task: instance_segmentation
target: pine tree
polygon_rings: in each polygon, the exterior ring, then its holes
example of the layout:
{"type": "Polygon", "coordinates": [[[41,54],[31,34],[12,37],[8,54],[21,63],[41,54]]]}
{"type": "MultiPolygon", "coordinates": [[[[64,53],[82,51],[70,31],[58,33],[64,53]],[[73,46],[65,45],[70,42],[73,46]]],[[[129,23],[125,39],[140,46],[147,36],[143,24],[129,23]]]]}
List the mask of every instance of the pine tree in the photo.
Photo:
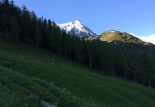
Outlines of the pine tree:
{"type": "Polygon", "coordinates": [[[26,6],[24,6],[22,7],[22,11],[21,20],[22,18],[21,22],[21,26],[20,26],[22,30],[21,29],[20,36],[22,37],[20,37],[23,42],[28,43],[32,43],[31,32],[31,28],[30,30],[31,26],[31,22],[30,13],[27,9],[26,6]]]}
{"type": "Polygon", "coordinates": [[[154,78],[155,74],[154,70],[155,72],[155,61],[146,53],[144,53],[141,57],[140,62],[141,60],[140,65],[140,70],[139,74],[141,79],[141,82],[145,85],[149,85],[150,87],[152,82],[152,85],[155,85],[154,83],[155,83],[154,79],[155,80],[154,78]]]}
{"type": "Polygon", "coordinates": [[[11,1],[11,5],[13,6],[14,5],[14,1],[12,0],[11,1]]]}
{"type": "Polygon", "coordinates": [[[0,25],[1,29],[0,28],[1,32],[3,32],[7,33],[8,31],[8,18],[6,14],[4,13],[3,13],[1,18],[0,16],[0,23],[1,27],[0,25]]]}
{"type": "Polygon", "coordinates": [[[9,3],[9,0],[2,0],[2,2],[6,5],[10,4],[9,3]]]}
{"type": "Polygon", "coordinates": [[[16,18],[12,16],[12,17],[9,18],[9,39],[11,39],[11,41],[15,41],[15,42],[19,41],[19,35],[20,29],[17,21],[16,18]]]}
{"type": "Polygon", "coordinates": [[[37,47],[38,49],[40,45],[41,46],[42,46],[43,40],[43,38],[39,29],[37,25],[34,31],[34,42],[37,47]]]}

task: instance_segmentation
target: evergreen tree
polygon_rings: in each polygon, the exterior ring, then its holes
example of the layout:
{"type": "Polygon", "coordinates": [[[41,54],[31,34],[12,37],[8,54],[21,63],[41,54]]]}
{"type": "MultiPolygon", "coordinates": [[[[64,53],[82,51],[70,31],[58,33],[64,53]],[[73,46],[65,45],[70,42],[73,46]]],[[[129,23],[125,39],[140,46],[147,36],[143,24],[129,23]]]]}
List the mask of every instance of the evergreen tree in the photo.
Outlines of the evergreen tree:
{"type": "Polygon", "coordinates": [[[11,0],[10,4],[11,2],[11,6],[14,6],[14,2],[15,1],[11,0]]]}
{"type": "Polygon", "coordinates": [[[9,3],[9,0],[2,0],[2,2],[6,5],[10,4],[9,3]]]}
{"type": "Polygon", "coordinates": [[[9,39],[11,39],[11,41],[17,41],[15,42],[19,41],[19,35],[20,29],[17,21],[15,17],[13,17],[13,16],[9,18],[9,36],[10,34],[9,39]]]}
{"type": "Polygon", "coordinates": [[[1,25],[0,27],[1,29],[0,28],[1,32],[6,32],[4,33],[8,32],[8,18],[6,14],[4,13],[3,13],[1,18],[0,16],[0,25],[1,25]]]}
{"type": "Polygon", "coordinates": [[[22,19],[20,28],[21,26],[22,29],[20,33],[21,38],[23,42],[28,43],[32,43],[31,33],[31,29],[29,28],[31,28],[31,24],[30,13],[27,9],[26,6],[23,6],[22,9],[22,18],[21,16],[22,19]]]}
{"type": "Polygon", "coordinates": [[[148,86],[155,85],[154,83],[155,83],[154,79],[155,80],[154,78],[155,74],[155,62],[148,54],[144,53],[141,57],[140,62],[141,60],[140,65],[141,63],[140,68],[140,72],[139,73],[141,81],[144,85],[150,85],[148,86]]]}
{"type": "Polygon", "coordinates": [[[39,29],[37,25],[34,31],[34,42],[38,49],[39,46],[42,46],[43,40],[43,38],[39,29]]]}

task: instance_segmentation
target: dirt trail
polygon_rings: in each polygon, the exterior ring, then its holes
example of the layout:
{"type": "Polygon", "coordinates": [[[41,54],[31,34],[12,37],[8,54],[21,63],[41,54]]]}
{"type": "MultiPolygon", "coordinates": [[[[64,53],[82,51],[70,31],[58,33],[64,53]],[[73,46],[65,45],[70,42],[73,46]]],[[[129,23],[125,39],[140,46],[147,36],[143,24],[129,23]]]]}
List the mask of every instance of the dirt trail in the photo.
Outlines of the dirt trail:
{"type": "Polygon", "coordinates": [[[55,105],[53,105],[45,101],[41,100],[41,105],[42,103],[43,107],[58,107],[55,105]]]}

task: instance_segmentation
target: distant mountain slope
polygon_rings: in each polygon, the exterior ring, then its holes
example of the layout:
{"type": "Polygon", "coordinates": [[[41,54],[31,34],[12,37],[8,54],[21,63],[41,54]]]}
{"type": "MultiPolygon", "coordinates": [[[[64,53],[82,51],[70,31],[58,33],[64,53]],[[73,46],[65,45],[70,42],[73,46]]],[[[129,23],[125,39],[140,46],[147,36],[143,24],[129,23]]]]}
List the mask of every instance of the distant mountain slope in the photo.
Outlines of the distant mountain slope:
{"type": "Polygon", "coordinates": [[[155,44],[155,33],[154,35],[148,36],[140,36],[138,37],[144,41],[149,42],[155,44]]]}
{"type": "Polygon", "coordinates": [[[126,42],[139,43],[144,44],[148,44],[152,43],[155,44],[155,35],[147,36],[149,37],[143,36],[138,36],[130,33],[122,32],[114,30],[110,30],[106,31],[99,36],[86,26],[79,21],[81,20],[75,20],[75,21],[62,24],[57,24],[61,29],[66,31],[68,33],[74,34],[81,38],[85,38],[87,40],[93,40],[98,39],[102,41],[112,42],[115,41],[126,42]]]}
{"type": "Polygon", "coordinates": [[[90,36],[96,36],[96,34],[86,26],[79,21],[80,20],[75,20],[75,21],[62,24],[57,24],[60,28],[64,30],[68,33],[74,34],[81,37],[84,37],[87,36],[85,37],[90,36]]]}
{"type": "Polygon", "coordinates": [[[146,44],[150,44],[148,43],[147,43],[136,37],[128,33],[124,32],[117,31],[113,30],[110,30],[106,31],[99,36],[98,39],[102,41],[112,42],[115,41],[126,42],[137,43],[146,44]]]}

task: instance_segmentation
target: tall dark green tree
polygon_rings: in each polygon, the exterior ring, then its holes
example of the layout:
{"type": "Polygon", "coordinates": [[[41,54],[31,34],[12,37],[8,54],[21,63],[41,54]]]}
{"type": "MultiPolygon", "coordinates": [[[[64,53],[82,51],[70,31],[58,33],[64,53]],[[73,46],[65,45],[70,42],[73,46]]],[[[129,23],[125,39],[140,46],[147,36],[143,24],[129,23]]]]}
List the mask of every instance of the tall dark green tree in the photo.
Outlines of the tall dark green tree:
{"type": "Polygon", "coordinates": [[[142,54],[140,61],[140,69],[139,73],[141,80],[141,82],[145,85],[149,85],[150,86],[155,85],[154,83],[155,83],[154,79],[155,80],[154,78],[155,74],[155,62],[148,54],[144,53],[145,54],[142,54]]]}
{"type": "Polygon", "coordinates": [[[0,28],[1,32],[8,32],[8,18],[6,14],[4,13],[2,13],[2,16],[0,18],[0,25],[1,25],[0,27],[1,29],[0,28]]]}
{"type": "Polygon", "coordinates": [[[13,16],[9,18],[9,36],[10,34],[9,39],[11,39],[11,41],[17,41],[15,42],[19,41],[19,37],[20,29],[17,21],[15,17],[13,17],[13,16]]]}
{"type": "Polygon", "coordinates": [[[23,6],[22,9],[22,16],[21,14],[22,18],[21,16],[22,19],[20,28],[21,27],[22,28],[20,34],[22,41],[26,43],[32,43],[31,32],[31,28],[30,30],[31,26],[31,22],[30,13],[27,9],[26,6],[23,6]]]}

